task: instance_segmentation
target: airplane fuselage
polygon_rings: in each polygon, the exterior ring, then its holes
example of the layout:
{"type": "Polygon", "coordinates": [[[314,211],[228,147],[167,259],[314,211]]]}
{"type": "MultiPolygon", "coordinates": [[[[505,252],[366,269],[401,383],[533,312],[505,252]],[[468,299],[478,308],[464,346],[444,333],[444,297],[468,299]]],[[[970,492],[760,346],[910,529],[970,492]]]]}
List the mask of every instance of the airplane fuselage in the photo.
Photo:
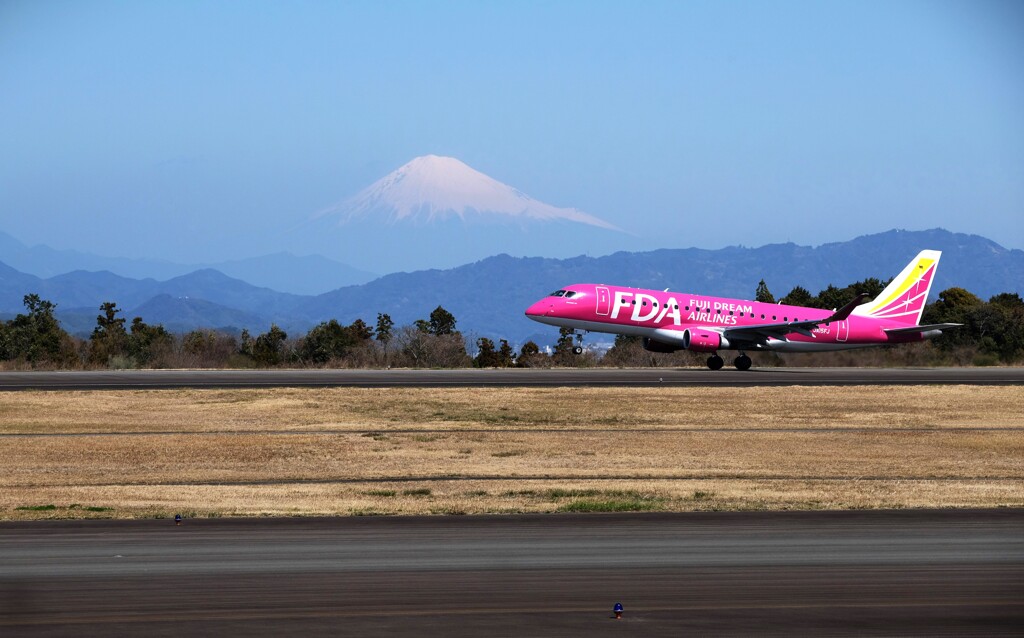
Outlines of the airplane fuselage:
{"type": "Polygon", "coordinates": [[[690,339],[688,349],[707,352],[732,349],[795,352],[825,351],[920,341],[934,335],[927,332],[889,334],[884,329],[893,325],[891,321],[871,317],[853,316],[837,321],[825,322],[836,311],[666,291],[660,291],[599,284],[574,284],[538,301],[525,311],[527,316],[541,323],[585,331],[640,336],[668,346],[684,346],[684,332],[690,330],[691,334],[713,332],[718,334],[718,345],[709,342],[705,348],[690,339]],[[725,336],[726,329],[809,321],[822,321],[802,334],[795,332],[759,340],[728,340],[725,336]]]}

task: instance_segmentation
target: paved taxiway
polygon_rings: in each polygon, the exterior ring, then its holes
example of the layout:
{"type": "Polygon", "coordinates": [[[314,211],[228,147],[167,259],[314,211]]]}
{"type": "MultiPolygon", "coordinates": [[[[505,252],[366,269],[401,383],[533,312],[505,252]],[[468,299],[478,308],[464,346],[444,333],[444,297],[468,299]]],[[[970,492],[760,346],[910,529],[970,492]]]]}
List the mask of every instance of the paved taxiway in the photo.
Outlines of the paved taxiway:
{"type": "Polygon", "coordinates": [[[743,372],[727,369],[716,371],[701,369],[623,369],[363,370],[183,370],[20,372],[0,372],[0,390],[211,388],[307,387],[463,387],[510,386],[527,387],[588,386],[761,386],[822,385],[830,386],[963,384],[970,385],[1024,385],[1024,368],[764,368],[743,372]]]}
{"type": "Polygon", "coordinates": [[[180,528],[165,520],[0,523],[0,634],[7,635],[433,635],[465,636],[558,635],[616,636],[745,635],[1018,635],[1024,624],[1024,510],[666,514],[395,518],[186,520],[180,528]],[[614,602],[626,605],[624,620],[610,618],[614,602]]]}

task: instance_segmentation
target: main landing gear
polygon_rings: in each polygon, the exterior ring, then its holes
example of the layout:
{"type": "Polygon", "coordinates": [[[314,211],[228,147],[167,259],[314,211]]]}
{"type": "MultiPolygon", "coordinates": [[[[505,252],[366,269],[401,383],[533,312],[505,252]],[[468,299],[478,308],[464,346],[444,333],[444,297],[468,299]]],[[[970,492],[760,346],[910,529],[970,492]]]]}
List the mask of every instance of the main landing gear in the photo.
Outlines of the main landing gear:
{"type": "MultiPolygon", "coordinates": [[[[744,371],[749,370],[752,364],[750,357],[743,353],[740,353],[735,359],[733,363],[737,370],[744,371]]],[[[707,365],[710,370],[720,370],[724,365],[724,359],[716,353],[707,359],[707,365]]]]}

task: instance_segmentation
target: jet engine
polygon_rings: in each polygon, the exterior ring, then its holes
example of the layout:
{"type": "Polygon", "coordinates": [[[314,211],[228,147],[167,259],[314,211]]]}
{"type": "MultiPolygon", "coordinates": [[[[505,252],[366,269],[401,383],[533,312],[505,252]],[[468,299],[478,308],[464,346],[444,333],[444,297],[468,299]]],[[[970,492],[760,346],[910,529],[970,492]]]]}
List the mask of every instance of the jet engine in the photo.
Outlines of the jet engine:
{"type": "Polygon", "coordinates": [[[729,344],[728,340],[724,339],[720,333],[711,330],[695,329],[686,329],[683,333],[683,348],[697,352],[715,352],[720,349],[728,348],[729,344]]]}

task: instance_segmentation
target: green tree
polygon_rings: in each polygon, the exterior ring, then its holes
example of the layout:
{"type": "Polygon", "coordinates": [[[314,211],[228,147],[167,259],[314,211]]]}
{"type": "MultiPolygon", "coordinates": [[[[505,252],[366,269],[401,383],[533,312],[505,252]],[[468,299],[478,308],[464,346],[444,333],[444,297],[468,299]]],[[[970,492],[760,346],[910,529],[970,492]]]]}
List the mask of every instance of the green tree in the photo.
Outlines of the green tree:
{"type": "Polygon", "coordinates": [[[757,287],[755,294],[755,301],[766,303],[775,303],[775,299],[765,282],[762,278],[757,287]]]}
{"type": "Polygon", "coordinates": [[[389,365],[389,347],[391,342],[394,337],[394,322],[388,313],[378,313],[377,318],[375,334],[375,338],[381,345],[384,365],[389,365]]]}
{"type": "Polygon", "coordinates": [[[56,304],[42,299],[36,294],[29,294],[22,297],[26,311],[5,324],[0,332],[0,358],[7,360],[20,359],[34,364],[45,363],[69,364],[77,360],[74,341],[61,327],[55,316],[56,304]]]}
{"type": "Polygon", "coordinates": [[[816,307],[817,300],[812,296],[808,290],[800,286],[796,286],[785,296],[779,300],[781,304],[806,307],[816,307]]]}
{"type": "Polygon", "coordinates": [[[576,346],[575,339],[575,331],[571,328],[563,327],[559,329],[559,337],[555,345],[552,355],[552,360],[556,365],[567,366],[575,365],[577,356],[574,351],[576,346]]]}
{"type": "Polygon", "coordinates": [[[1000,293],[990,298],[989,303],[1002,307],[1010,309],[1020,309],[1024,308],[1024,301],[1018,293],[1000,293]]]}
{"type": "Polygon", "coordinates": [[[349,333],[357,343],[368,341],[374,337],[374,332],[372,328],[361,319],[356,319],[346,328],[349,333]]]}
{"type": "Polygon", "coordinates": [[[656,364],[655,354],[644,350],[642,337],[618,334],[615,338],[613,345],[602,357],[602,363],[621,366],[652,366],[656,364]]]}
{"type": "Polygon", "coordinates": [[[456,319],[452,314],[439,305],[436,309],[431,312],[429,323],[429,332],[436,336],[456,334],[456,319]]]}
{"type": "Polygon", "coordinates": [[[939,293],[937,301],[931,305],[930,310],[934,313],[933,317],[937,319],[936,323],[941,322],[955,321],[967,312],[983,303],[979,297],[960,287],[953,287],[939,293]]]}
{"type": "Polygon", "coordinates": [[[528,341],[522,345],[519,355],[516,360],[516,366],[525,368],[530,367],[537,367],[542,366],[548,363],[548,356],[540,351],[539,346],[533,341],[528,341]]]}
{"type": "Polygon", "coordinates": [[[819,293],[815,303],[812,302],[812,306],[830,310],[843,307],[861,293],[867,293],[872,299],[878,296],[891,280],[884,282],[876,278],[868,278],[839,289],[831,284],[824,290],[819,293]]]}
{"type": "MultiPolygon", "coordinates": [[[[236,339],[230,335],[207,329],[193,330],[181,338],[181,352],[186,355],[187,365],[198,367],[216,367],[230,364],[231,360],[241,354],[247,357],[251,356],[252,346],[252,340],[247,331],[243,330],[241,336],[243,340],[247,340],[248,344],[240,347],[236,339]]],[[[235,359],[237,363],[245,363],[247,361],[235,359]]]]}
{"type": "Polygon", "coordinates": [[[252,355],[253,359],[257,364],[268,366],[278,365],[282,360],[282,352],[284,343],[287,338],[287,334],[275,324],[272,324],[269,331],[258,336],[253,343],[253,350],[252,355]]]}
{"type": "Polygon", "coordinates": [[[501,338],[497,358],[499,367],[511,367],[515,365],[516,354],[507,340],[501,338]]]}
{"type": "Polygon", "coordinates": [[[539,347],[536,343],[531,340],[523,344],[520,351],[520,357],[526,357],[536,355],[540,353],[539,347]]]}
{"type": "Polygon", "coordinates": [[[298,350],[298,356],[303,361],[322,364],[332,359],[342,356],[346,350],[355,343],[337,320],[332,319],[328,322],[323,322],[311,329],[301,341],[298,350]]]}
{"type": "Polygon", "coordinates": [[[1012,363],[1024,359],[1024,300],[1016,293],[1001,293],[990,298],[988,305],[994,309],[1000,316],[1000,328],[993,337],[994,349],[1004,363],[1012,363]]]}
{"type": "Polygon", "coordinates": [[[493,341],[484,337],[479,337],[476,343],[478,350],[476,357],[474,357],[473,362],[474,367],[480,368],[497,367],[498,363],[498,355],[495,349],[495,345],[493,341]]]}
{"type": "Polygon", "coordinates": [[[819,292],[817,299],[817,307],[825,309],[837,309],[844,306],[850,299],[846,288],[838,288],[830,283],[827,288],[819,292]]]}
{"type": "Polygon", "coordinates": [[[384,344],[385,349],[393,337],[394,322],[389,314],[382,313],[378,313],[376,327],[376,340],[384,344]]]}
{"type": "Polygon", "coordinates": [[[247,329],[243,328],[240,334],[239,350],[238,351],[239,354],[251,357],[253,352],[253,338],[247,329]]]}
{"type": "Polygon", "coordinates": [[[417,326],[405,326],[397,332],[395,339],[400,356],[404,360],[403,365],[408,365],[414,367],[437,367],[441,368],[462,367],[472,362],[466,352],[466,342],[459,333],[435,335],[421,329],[417,326]]]}
{"type": "MultiPolygon", "coordinates": [[[[182,337],[182,351],[189,355],[198,356],[202,356],[209,352],[216,338],[214,332],[207,330],[193,330],[182,337]]],[[[243,329],[243,337],[249,336],[243,329]]]]}
{"type": "Polygon", "coordinates": [[[936,348],[947,353],[960,348],[977,348],[982,337],[976,316],[984,304],[982,300],[972,293],[960,287],[953,287],[939,293],[937,301],[926,306],[921,320],[925,323],[959,323],[964,325],[955,329],[945,330],[941,336],[933,341],[936,348]]]}
{"type": "Polygon", "coordinates": [[[342,327],[336,319],[318,325],[309,331],[300,344],[298,350],[298,356],[303,361],[322,364],[334,359],[339,359],[345,356],[348,351],[370,337],[371,333],[365,323],[360,320],[350,326],[342,327]]]}
{"type": "Polygon", "coordinates": [[[477,340],[478,355],[473,359],[473,365],[480,368],[491,367],[512,367],[515,362],[515,353],[506,339],[500,339],[500,346],[496,349],[494,342],[487,338],[482,337],[477,340]]]}
{"type": "Polygon", "coordinates": [[[160,357],[169,354],[174,340],[172,335],[161,325],[152,326],[145,323],[141,317],[135,317],[132,322],[129,335],[127,339],[127,350],[132,359],[141,365],[148,364],[160,357]]]}
{"type": "Polygon", "coordinates": [[[112,357],[125,356],[128,350],[128,334],[125,328],[125,318],[117,316],[121,311],[115,302],[105,302],[99,307],[103,314],[97,315],[97,324],[90,337],[90,359],[93,363],[103,365],[108,364],[112,357]]]}

